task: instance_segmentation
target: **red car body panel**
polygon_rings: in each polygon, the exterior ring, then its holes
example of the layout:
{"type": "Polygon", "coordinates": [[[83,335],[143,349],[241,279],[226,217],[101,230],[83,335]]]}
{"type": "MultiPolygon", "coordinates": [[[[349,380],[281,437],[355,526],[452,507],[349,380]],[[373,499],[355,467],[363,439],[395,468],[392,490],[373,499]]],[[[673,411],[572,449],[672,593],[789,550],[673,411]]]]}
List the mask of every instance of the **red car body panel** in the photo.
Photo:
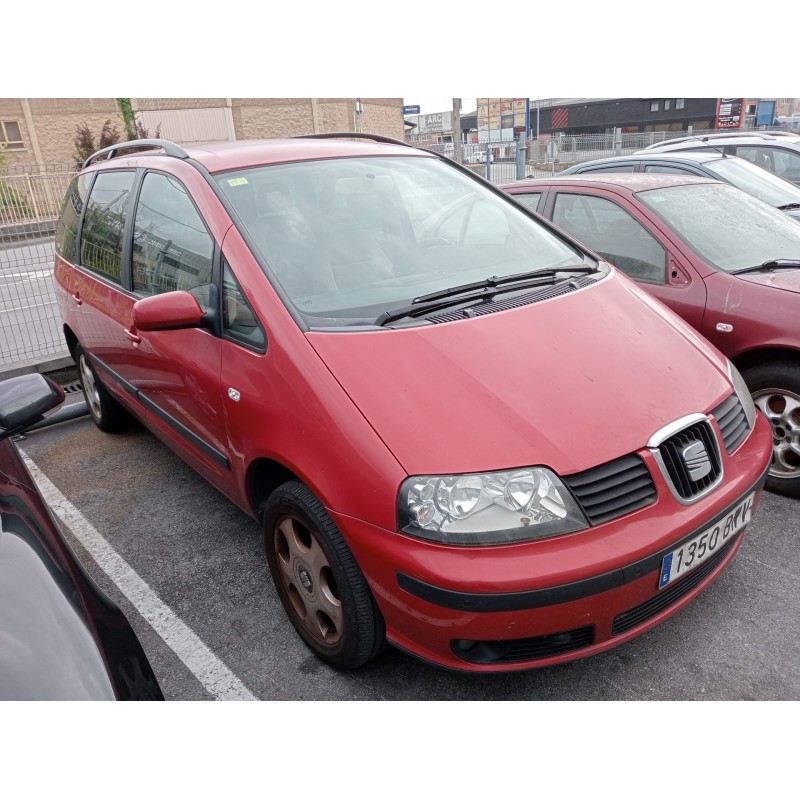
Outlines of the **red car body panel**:
{"type": "MultiPolygon", "coordinates": [[[[797,294],[800,290],[800,271],[734,275],[716,269],[709,264],[655,214],[635,198],[636,192],[667,186],[713,182],[702,178],[635,173],[621,173],[602,176],[570,175],[555,180],[539,179],[515,182],[500,187],[512,196],[544,191],[588,194],[613,201],[637,219],[668,251],[667,283],[663,284],[640,283],[642,289],[656,297],[699,331],[728,357],[735,359],[744,354],[772,348],[782,348],[792,353],[795,359],[800,351],[800,331],[797,294]],[[721,322],[733,326],[732,332],[721,332],[715,327],[721,322]]],[[[780,254],[794,258],[799,254],[780,254]]]]}
{"type": "Polygon", "coordinates": [[[569,304],[558,298],[474,319],[395,331],[387,337],[385,331],[348,334],[309,333],[310,342],[410,475],[443,474],[545,465],[565,476],[639,449],[655,431],[671,421],[691,413],[708,411],[730,393],[723,363],[717,362],[718,375],[709,369],[709,358],[690,341],[675,338],[675,323],[654,313],[631,282],[618,274],[569,295],[569,304]],[[669,350],[674,367],[667,369],[651,355],[669,350]],[[708,408],[697,408],[698,383],[709,403],[708,408]],[[363,365],[372,362],[390,365],[388,369],[366,370],[363,365]],[[548,423],[555,411],[566,425],[548,423]],[[596,365],[602,361],[604,376],[598,381],[596,365]],[[633,375],[640,390],[630,383],[633,375]]]}

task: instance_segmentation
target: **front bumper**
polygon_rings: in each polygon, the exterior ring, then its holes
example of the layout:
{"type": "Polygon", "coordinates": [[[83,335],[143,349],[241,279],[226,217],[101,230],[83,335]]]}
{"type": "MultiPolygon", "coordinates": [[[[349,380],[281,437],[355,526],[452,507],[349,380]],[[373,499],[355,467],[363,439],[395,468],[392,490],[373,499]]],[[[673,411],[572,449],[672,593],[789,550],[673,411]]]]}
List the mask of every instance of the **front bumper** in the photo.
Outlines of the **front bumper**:
{"type": "Polygon", "coordinates": [[[379,529],[358,520],[333,514],[364,572],[386,622],[387,639],[400,648],[442,667],[474,671],[508,671],[550,665],[599,653],[638,636],[685,607],[727,568],[741,545],[744,529],[701,565],[659,591],[658,582],[663,556],[725,515],[753,491],[756,508],[765,479],[771,453],[769,426],[759,414],[753,432],[733,455],[724,454],[725,482],[710,494],[688,507],[675,502],[649,451],[640,451],[654,478],[658,494],[656,502],[633,513],[577,533],[539,541],[501,547],[474,548],[437,545],[379,529]]]}

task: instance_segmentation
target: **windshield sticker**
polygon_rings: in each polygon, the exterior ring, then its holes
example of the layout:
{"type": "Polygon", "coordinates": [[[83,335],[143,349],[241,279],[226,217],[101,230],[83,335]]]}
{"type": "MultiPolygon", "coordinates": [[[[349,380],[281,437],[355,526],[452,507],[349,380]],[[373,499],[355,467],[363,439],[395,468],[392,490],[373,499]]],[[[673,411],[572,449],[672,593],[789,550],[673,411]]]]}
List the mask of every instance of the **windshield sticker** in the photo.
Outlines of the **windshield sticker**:
{"type": "Polygon", "coordinates": [[[232,187],[249,184],[247,178],[243,177],[228,179],[227,182],[230,187],[232,187]]]}
{"type": "Polygon", "coordinates": [[[653,196],[648,198],[649,202],[654,203],[658,203],[665,202],[667,198],[663,196],[659,195],[658,195],[653,196]]]}

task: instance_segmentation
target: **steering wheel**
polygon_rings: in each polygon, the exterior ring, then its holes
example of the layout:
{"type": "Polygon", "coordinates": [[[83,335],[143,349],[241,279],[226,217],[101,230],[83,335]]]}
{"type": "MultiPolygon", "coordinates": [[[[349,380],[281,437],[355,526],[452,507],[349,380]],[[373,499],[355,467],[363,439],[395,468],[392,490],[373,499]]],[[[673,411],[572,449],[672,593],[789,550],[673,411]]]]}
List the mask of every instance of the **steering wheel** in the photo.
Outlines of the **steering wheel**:
{"type": "Polygon", "coordinates": [[[398,265],[401,269],[407,266],[412,259],[420,253],[434,247],[445,246],[452,246],[454,242],[442,237],[434,237],[417,243],[405,254],[398,265]]]}

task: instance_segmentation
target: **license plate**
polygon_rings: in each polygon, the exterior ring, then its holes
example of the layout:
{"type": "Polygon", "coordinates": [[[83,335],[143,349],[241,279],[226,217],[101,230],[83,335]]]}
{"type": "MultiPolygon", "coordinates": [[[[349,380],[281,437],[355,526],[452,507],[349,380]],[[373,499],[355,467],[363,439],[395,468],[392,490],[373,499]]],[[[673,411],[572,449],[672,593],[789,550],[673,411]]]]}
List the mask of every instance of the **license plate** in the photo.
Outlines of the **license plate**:
{"type": "Polygon", "coordinates": [[[751,518],[755,493],[751,493],[724,517],[711,526],[664,557],[659,582],[659,589],[663,588],[676,579],[703,563],[722,547],[733,535],[747,524],[751,518]]]}

